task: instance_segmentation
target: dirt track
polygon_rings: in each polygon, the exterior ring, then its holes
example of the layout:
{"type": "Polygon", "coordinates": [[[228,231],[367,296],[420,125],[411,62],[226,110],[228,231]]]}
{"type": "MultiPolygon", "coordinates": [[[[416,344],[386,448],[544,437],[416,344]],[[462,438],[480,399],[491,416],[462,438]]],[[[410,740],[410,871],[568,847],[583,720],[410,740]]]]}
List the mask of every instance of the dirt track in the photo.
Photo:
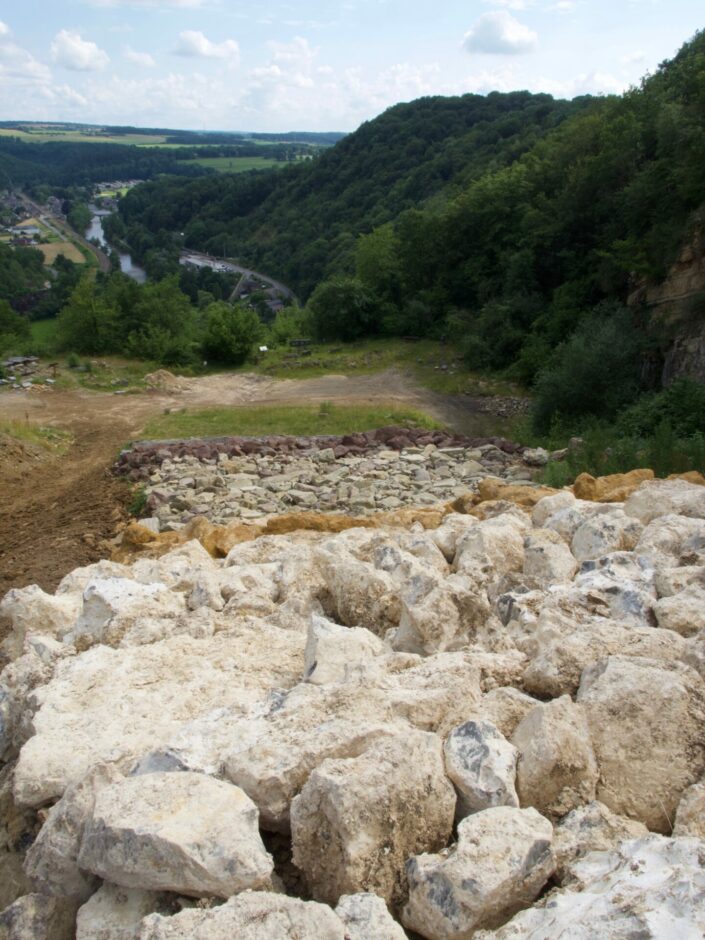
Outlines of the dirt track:
{"type": "Polygon", "coordinates": [[[160,390],[125,396],[85,391],[4,392],[0,397],[0,417],[30,421],[70,430],[75,442],[66,456],[46,458],[0,444],[0,597],[9,589],[33,582],[50,591],[68,571],[104,556],[99,542],[112,536],[119,521],[125,517],[129,493],[125,485],[110,475],[109,469],[124,441],[140,437],[148,419],[168,408],[200,408],[273,403],[300,404],[328,401],[363,404],[387,402],[425,410],[459,431],[473,433],[473,400],[460,401],[423,390],[402,373],[391,370],[383,373],[352,377],[333,375],[301,381],[267,379],[254,375],[219,375],[182,381],[187,387],[179,391],[160,390]]]}

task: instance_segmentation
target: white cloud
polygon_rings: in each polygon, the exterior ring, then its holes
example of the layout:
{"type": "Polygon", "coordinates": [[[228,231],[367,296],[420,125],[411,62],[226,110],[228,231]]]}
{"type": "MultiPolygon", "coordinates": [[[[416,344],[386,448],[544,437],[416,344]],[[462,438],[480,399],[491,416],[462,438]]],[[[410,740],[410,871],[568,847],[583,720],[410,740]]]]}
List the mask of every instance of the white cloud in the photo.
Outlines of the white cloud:
{"type": "Polygon", "coordinates": [[[104,69],[110,62],[109,56],[94,43],[83,39],[78,32],[64,29],[57,34],[51,45],[52,60],[59,65],[67,69],[75,71],[94,71],[104,69]]]}
{"type": "Polygon", "coordinates": [[[186,57],[217,59],[229,59],[235,62],[239,60],[239,45],[235,40],[229,39],[216,43],[208,39],[202,32],[189,30],[179,33],[179,42],[175,50],[175,54],[186,57]]]}
{"type": "Polygon", "coordinates": [[[514,55],[530,52],[535,48],[538,42],[537,34],[521,23],[506,10],[483,14],[471,29],[465,35],[463,45],[466,51],[490,54],[514,55]]]}
{"type": "Polygon", "coordinates": [[[627,65],[640,64],[644,62],[646,58],[645,52],[639,50],[625,55],[620,60],[623,65],[627,65]]]}
{"type": "Polygon", "coordinates": [[[92,6],[102,8],[110,8],[127,7],[147,9],[196,9],[201,8],[206,5],[207,0],[83,0],[92,6]]]}
{"type": "Polygon", "coordinates": [[[10,32],[9,28],[4,22],[0,21],[0,36],[10,35],[9,34],[10,32]]]}
{"type": "Polygon", "coordinates": [[[547,7],[545,12],[569,13],[576,9],[578,5],[577,0],[557,0],[559,1],[547,7]]]}
{"type": "Polygon", "coordinates": [[[533,5],[533,0],[485,0],[485,2],[491,5],[519,11],[525,10],[533,5]]]}
{"type": "Polygon", "coordinates": [[[154,59],[150,54],[134,50],[129,46],[125,48],[124,55],[127,60],[139,66],[146,67],[153,67],[157,64],[154,59]]]}

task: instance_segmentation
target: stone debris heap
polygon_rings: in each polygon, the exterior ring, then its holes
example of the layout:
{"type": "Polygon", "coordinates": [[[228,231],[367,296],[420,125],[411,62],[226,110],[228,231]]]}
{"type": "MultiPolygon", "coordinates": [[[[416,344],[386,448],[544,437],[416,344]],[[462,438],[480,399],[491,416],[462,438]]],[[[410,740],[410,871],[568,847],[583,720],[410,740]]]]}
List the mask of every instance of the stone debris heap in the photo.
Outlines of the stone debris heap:
{"type": "Polygon", "coordinates": [[[68,574],[52,595],[33,586],[8,592],[0,609],[12,628],[2,648],[8,664],[0,677],[0,936],[9,940],[398,940],[410,934],[433,940],[532,940],[646,937],[696,940],[705,934],[705,487],[679,479],[643,482],[624,502],[594,503],[566,490],[543,497],[529,510],[499,502],[483,518],[449,511],[431,528],[419,524],[263,536],[234,546],[224,559],[215,559],[194,539],[157,558],[142,557],[130,565],[106,560],[68,574]]]}
{"type": "Polygon", "coordinates": [[[246,521],[298,510],[329,512],[342,511],[362,515],[409,506],[431,506],[458,496],[487,475],[514,481],[530,480],[537,461],[546,463],[547,453],[523,448],[502,438],[466,438],[440,431],[391,427],[344,437],[271,437],[263,439],[234,438],[137,444],[120,455],[115,471],[145,486],[146,510],[158,531],[175,531],[194,517],[204,515],[214,524],[226,524],[238,519],[246,521]]]}

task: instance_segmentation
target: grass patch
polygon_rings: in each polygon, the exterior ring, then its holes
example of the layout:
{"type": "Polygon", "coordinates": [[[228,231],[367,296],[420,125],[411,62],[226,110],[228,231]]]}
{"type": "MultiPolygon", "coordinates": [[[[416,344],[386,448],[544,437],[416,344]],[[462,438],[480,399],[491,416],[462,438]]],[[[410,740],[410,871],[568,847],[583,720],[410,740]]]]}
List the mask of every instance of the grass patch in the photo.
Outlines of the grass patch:
{"type": "Polygon", "coordinates": [[[269,351],[253,366],[247,365],[243,371],[252,371],[280,378],[312,378],[330,374],[369,374],[392,368],[398,368],[410,372],[421,385],[439,393],[453,395],[470,395],[478,397],[497,396],[517,397],[527,395],[521,387],[494,375],[468,372],[461,359],[453,348],[431,340],[422,340],[410,342],[391,338],[370,340],[342,345],[325,344],[310,347],[310,355],[304,355],[287,347],[281,347],[269,351]]]}
{"type": "Polygon", "coordinates": [[[14,420],[0,420],[0,434],[8,436],[23,443],[44,448],[52,451],[58,455],[62,455],[67,452],[72,442],[72,437],[70,433],[50,426],[43,426],[31,423],[14,420]]]}
{"type": "Polygon", "coordinates": [[[308,435],[339,435],[372,429],[392,424],[409,427],[442,428],[442,424],[425,413],[382,404],[373,407],[333,405],[326,401],[322,405],[304,406],[260,406],[236,408],[220,408],[189,412],[185,410],[162,415],[150,421],[144,429],[144,437],[148,439],[163,439],[233,435],[258,436],[281,434],[297,436],[308,435]]]}
{"type": "Polygon", "coordinates": [[[56,260],[59,255],[64,255],[65,258],[76,263],[86,263],[86,256],[71,242],[53,241],[49,244],[41,244],[37,246],[44,256],[47,265],[52,265],[56,260]]]}
{"type": "Polygon", "coordinates": [[[215,170],[220,173],[240,173],[258,169],[268,169],[274,167],[282,167],[288,164],[284,162],[262,156],[264,157],[206,157],[183,161],[185,165],[196,165],[215,170]]]}
{"type": "Polygon", "coordinates": [[[49,319],[34,321],[30,323],[32,344],[38,346],[50,352],[56,348],[57,337],[58,333],[58,321],[54,318],[49,319]]]}

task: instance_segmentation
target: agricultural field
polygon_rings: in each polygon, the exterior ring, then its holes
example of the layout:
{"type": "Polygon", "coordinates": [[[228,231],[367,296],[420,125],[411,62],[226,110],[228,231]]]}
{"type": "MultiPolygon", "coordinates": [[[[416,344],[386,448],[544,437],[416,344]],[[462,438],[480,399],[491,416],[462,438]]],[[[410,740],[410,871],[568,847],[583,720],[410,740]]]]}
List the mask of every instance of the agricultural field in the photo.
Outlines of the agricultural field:
{"type": "Polygon", "coordinates": [[[185,161],[185,164],[197,165],[215,170],[220,173],[240,173],[252,170],[259,170],[286,166],[285,162],[263,157],[214,157],[212,158],[201,158],[185,161]]]}
{"type": "Polygon", "coordinates": [[[90,133],[38,125],[32,128],[25,126],[21,129],[10,128],[6,127],[0,128],[0,136],[18,138],[26,142],[35,143],[42,143],[52,141],[63,141],[77,143],[105,143],[144,146],[158,146],[166,143],[166,137],[161,135],[136,134],[116,135],[104,135],[96,132],[90,133]]]}
{"type": "Polygon", "coordinates": [[[86,256],[80,251],[78,247],[71,242],[63,241],[54,241],[47,244],[41,244],[36,246],[43,254],[47,265],[52,265],[56,260],[59,255],[63,255],[66,259],[76,263],[86,263],[86,256]]]}

